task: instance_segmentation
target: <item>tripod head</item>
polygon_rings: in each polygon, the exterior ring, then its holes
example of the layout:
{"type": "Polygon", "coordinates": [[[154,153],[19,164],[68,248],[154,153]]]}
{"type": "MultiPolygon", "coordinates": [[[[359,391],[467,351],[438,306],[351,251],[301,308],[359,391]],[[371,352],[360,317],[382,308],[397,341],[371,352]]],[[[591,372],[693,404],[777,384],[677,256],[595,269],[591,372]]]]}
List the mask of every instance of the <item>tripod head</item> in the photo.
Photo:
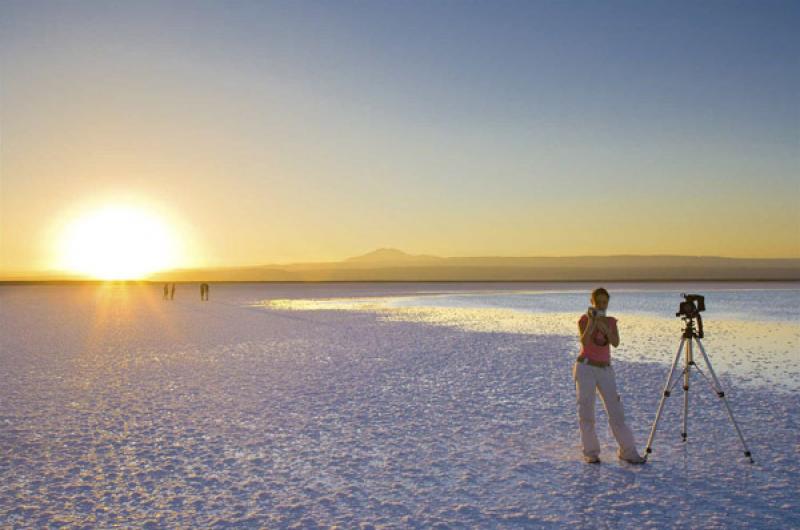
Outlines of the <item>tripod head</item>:
{"type": "Polygon", "coordinates": [[[702,318],[700,312],[705,310],[704,296],[697,294],[689,294],[681,293],[684,300],[679,306],[679,310],[676,314],[676,317],[680,317],[687,324],[683,331],[683,336],[687,338],[695,337],[704,338],[702,318]],[[697,332],[695,328],[694,320],[697,319],[697,332]]]}
{"type": "Polygon", "coordinates": [[[687,338],[695,337],[700,338],[704,338],[703,326],[702,317],[698,314],[695,316],[683,316],[682,319],[685,323],[685,326],[683,330],[683,336],[687,338]],[[695,327],[694,319],[698,320],[697,321],[697,326],[695,327]]]}

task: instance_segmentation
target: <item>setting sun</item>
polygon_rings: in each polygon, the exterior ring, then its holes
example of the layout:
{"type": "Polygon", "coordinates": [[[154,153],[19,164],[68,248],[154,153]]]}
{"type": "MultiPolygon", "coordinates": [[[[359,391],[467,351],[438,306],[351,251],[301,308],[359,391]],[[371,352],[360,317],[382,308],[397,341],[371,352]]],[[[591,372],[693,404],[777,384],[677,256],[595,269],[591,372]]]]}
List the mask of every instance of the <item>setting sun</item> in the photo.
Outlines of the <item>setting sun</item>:
{"type": "Polygon", "coordinates": [[[177,254],[175,237],[165,222],[156,215],[138,207],[124,206],[108,206],[82,215],[67,225],[60,240],[60,260],[62,269],[103,280],[138,279],[149,274],[175,265],[177,254]]]}

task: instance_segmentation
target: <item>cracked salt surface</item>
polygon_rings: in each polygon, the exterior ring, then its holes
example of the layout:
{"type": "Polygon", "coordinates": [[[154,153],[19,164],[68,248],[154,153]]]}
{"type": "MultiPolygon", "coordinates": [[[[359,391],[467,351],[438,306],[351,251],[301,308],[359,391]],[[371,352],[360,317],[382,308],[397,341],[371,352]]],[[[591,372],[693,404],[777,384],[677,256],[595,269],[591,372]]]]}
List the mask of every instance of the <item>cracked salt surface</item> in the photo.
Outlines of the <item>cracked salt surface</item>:
{"type": "MultiPolygon", "coordinates": [[[[668,402],[650,463],[639,468],[617,462],[601,406],[598,415],[604,463],[593,467],[581,462],[571,368],[577,342],[551,318],[552,329],[470,329],[457,314],[444,327],[370,311],[253,307],[253,301],[412,296],[458,289],[451,285],[212,285],[210,302],[201,303],[194,287],[179,285],[175,302],[162,302],[158,286],[0,286],[0,449],[0,527],[165,527],[306,528],[338,526],[534,528],[545,527],[598,527],[787,528],[800,526],[796,489],[800,479],[798,428],[800,399],[795,387],[773,386],[765,369],[748,377],[722,367],[724,354],[712,335],[705,341],[757,463],[746,464],[723,407],[698,377],[693,387],[688,444],[679,443],[680,397],[668,402]]],[[[668,359],[625,361],[621,351],[616,371],[629,422],[642,447],[656,407],[668,359]]],[[[652,315],[630,312],[624,319],[629,328],[650,323],[652,315]]],[[[631,329],[623,338],[633,349],[638,340],[631,329]]],[[[677,345],[672,331],[664,332],[671,346],[677,345]]]]}

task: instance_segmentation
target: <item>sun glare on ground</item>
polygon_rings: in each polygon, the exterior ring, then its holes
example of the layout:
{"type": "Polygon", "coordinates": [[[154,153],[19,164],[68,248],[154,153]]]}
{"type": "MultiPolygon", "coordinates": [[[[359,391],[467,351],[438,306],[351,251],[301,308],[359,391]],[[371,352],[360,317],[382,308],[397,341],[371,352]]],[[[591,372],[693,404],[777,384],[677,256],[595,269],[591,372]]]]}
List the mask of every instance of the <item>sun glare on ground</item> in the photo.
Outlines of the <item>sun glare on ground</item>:
{"type": "Polygon", "coordinates": [[[138,207],[117,205],[104,207],[81,215],[66,226],[59,242],[59,252],[60,268],[82,275],[105,280],[141,279],[151,273],[175,266],[178,255],[175,238],[169,226],[155,214],[138,207]]]}

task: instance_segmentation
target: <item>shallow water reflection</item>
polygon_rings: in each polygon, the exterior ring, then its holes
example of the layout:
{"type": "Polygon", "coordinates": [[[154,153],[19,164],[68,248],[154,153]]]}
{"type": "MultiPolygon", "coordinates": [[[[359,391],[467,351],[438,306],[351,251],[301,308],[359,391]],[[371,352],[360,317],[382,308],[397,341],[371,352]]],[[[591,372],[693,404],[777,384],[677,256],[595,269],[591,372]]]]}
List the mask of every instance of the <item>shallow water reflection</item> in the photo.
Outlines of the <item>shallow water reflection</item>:
{"type": "MultiPolygon", "coordinates": [[[[782,287],[770,289],[737,288],[729,286],[724,289],[708,287],[702,291],[706,295],[705,336],[702,342],[719,376],[735,375],[737,384],[767,385],[789,391],[800,390],[800,289],[782,287]]],[[[497,292],[485,291],[385,297],[265,300],[256,305],[289,310],[339,310],[371,312],[388,321],[403,321],[455,327],[469,331],[574,336],[577,354],[577,320],[587,304],[587,293],[583,291],[513,291],[497,292]]],[[[622,344],[611,353],[615,358],[630,361],[671,363],[680,344],[683,322],[674,316],[681,298],[678,290],[653,288],[642,289],[617,289],[612,292],[612,302],[609,313],[618,318],[622,344]]],[[[700,352],[696,351],[695,360],[704,368],[700,352]]]]}

